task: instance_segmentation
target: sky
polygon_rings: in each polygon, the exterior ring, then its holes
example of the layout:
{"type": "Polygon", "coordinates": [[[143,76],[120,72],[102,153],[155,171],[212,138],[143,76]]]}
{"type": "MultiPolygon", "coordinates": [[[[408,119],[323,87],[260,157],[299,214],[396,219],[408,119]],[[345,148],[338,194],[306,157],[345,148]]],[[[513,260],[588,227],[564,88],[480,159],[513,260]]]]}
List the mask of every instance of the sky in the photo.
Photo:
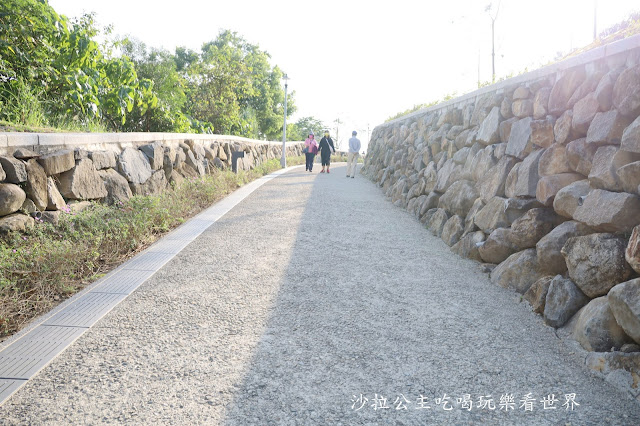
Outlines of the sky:
{"type": "Polygon", "coordinates": [[[322,120],[344,147],[352,131],[356,129],[365,146],[373,128],[392,116],[415,105],[432,102],[452,93],[460,95],[476,90],[478,81],[491,81],[492,17],[495,17],[495,65],[497,78],[538,68],[554,59],[558,53],[589,44],[593,40],[594,22],[598,33],[605,28],[626,18],[631,11],[640,11],[638,0],[539,0],[525,2],[521,0],[484,1],[470,0],[396,0],[392,2],[377,2],[357,0],[325,0],[321,2],[294,0],[183,0],[173,3],[144,0],[49,0],[49,4],[59,13],[71,18],[93,11],[100,26],[112,25],[115,34],[138,39],[150,47],[163,48],[171,52],[179,45],[198,51],[204,43],[215,39],[221,30],[232,30],[271,55],[271,65],[278,65],[289,76],[288,91],[295,91],[296,112],[288,123],[309,115],[322,120]],[[485,11],[490,3],[493,10],[485,11]]]}

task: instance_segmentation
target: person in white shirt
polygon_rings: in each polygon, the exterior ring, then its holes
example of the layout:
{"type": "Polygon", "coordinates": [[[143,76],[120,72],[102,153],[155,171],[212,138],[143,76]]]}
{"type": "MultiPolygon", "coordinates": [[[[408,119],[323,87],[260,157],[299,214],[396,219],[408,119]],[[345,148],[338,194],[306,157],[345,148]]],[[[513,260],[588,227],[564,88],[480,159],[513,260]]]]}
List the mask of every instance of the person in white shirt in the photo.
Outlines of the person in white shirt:
{"type": "Polygon", "coordinates": [[[361,141],[356,137],[357,133],[355,130],[352,132],[352,136],[349,140],[349,147],[347,167],[347,173],[346,177],[349,178],[349,177],[354,178],[356,173],[358,159],[359,155],[359,151],[361,147],[361,141]]]}

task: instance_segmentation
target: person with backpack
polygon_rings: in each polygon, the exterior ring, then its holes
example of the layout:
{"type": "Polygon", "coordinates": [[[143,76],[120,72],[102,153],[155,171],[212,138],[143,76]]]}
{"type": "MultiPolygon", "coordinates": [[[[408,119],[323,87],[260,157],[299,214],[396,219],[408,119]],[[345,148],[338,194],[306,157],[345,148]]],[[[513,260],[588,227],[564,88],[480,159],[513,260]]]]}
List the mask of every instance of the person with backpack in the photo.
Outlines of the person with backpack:
{"type": "Polygon", "coordinates": [[[318,148],[321,154],[321,160],[322,168],[321,173],[325,173],[325,165],[326,167],[326,172],[330,174],[330,160],[331,156],[335,151],[334,143],[330,135],[328,130],[326,130],[323,137],[320,142],[318,148]]]}
{"type": "Polygon", "coordinates": [[[313,131],[310,131],[308,137],[305,141],[305,147],[306,167],[306,171],[312,172],[313,164],[315,156],[318,151],[318,145],[314,135],[313,131]]]}

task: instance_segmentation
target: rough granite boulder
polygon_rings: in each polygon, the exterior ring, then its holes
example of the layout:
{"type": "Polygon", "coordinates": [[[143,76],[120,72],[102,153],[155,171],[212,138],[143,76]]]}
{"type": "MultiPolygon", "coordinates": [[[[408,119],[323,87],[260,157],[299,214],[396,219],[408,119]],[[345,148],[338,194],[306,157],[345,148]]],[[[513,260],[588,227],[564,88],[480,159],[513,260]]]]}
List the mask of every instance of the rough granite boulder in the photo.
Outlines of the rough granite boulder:
{"type": "Polygon", "coordinates": [[[550,283],[545,302],[544,313],[544,322],[548,325],[557,328],[562,326],[578,311],[589,302],[589,298],[569,279],[564,278],[560,275],[556,275],[550,283]]]}
{"type": "Polygon", "coordinates": [[[618,350],[625,344],[633,341],[618,324],[610,308],[609,301],[607,296],[602,296],[592,300],[576,314],[577,320],[573,326],[573,336],[575,340],[579,342],[584,349],[593,352],[607,352],[613,350],[618,350]]]}
{"type": "Polygon", "coordinates": [[[90,159],[86,158],[79,161],[74,169],[70,170],[59,175],[59,189],[63,196],[68,199],[83,199],[87,200],[94,199],[100,199],[107,196],[107,191],[101,178],[90,159]]]}
{"type": "Polygon", "coordinates": [[[509,242],[516,251],[521,251],[530,248],[534,248],[540,239],[546,235],[557,226],[565,220],[557,215],[552,209],[546,208],[534,208],[529,210],[522,216],[514,221],[511,226],[511,233],[509,237],[509,242]]]}
{"type": "Polygon", "coordinates": [[[625,69],[619,76],[614,86],[612,100],[615,107],[621,114],[631,118],[639,117],[640,113],[640,63],[630,68],[625,69]]]}
{"type": "Polygon", "coordinates": [[[523,295],[531,286],[534,283],[543,276],[540,272],[535,249],[527,249],[527,250],[513,254],[500,264],[492,271],[490,276],[493,283],[505,288],[510,288],[523,295]]]}
{"type": "Polygon", "coordinates": [[[27,181],[27,172],[25,164],[22,160],[17,159],[11,156],[0,156],[0,165],[3,169],[6,176],[5,177],[6,182],[17,184],[27,181]]]}
{"type": "Polygon", "coordinates": [[[571,126],[573,119],[573,110],[567,110],[557,119],[554,125],[554,132],[555,142],[559,144],[565,144],[575,139],[575,135],[571,132],[571,126]]]}
{"type": "Polygon", "coordinates": [[[16,213],[4,217],[0,217],[0,234],[5,234],[9,232],[24,232],[29,229],[33,228],[35,223],[34,219],[29,216],[22,214],[16,213]]]}
{"type": "Polygon", "coordinates": [[[139,149],[145,154],[150,164],[152,170],[158,170],[163,167],[164,155],[164,148],[160,142],[156,142],[139,147],[139,149]]]}
{"type": "Polygon", "coordinates": [[[19,210],[25,201],[26,199],[26,193],[17,185],[10,183],[0,183],[0,216],[5,216],[13,213],[19,210]]]}
{"type": "Polygon", "coordinates": [[[592,145],[620,145],[624,130],[628,127],[631,122],[632,121],[615,110],[610,111],[597,113],[590,125],[586,137],[586,143],[592,145]]]}
{"type": "Polygon", "coordinates": [[[537,150],[528,155],[523,161],[515,165],[510,172],[505,185],[505,194],[508,198],[525,197],[535,197],[537,185],[539,180],[539,161],[546,150],[537,150]]]}
{"type": "Polygon", "coordinates": [[[594,232],[592,229],[582,223],[574,221],[568,221],[559,225],[538,241],[536,245],[536,250],[540,267],[543,272],[549,275],[554,275],[563,274],[567,271],[567,267],[565,259],[561,252],[563,247],[569,238],[574,237],[588,235],[594,232]]]}
{"type": "Polygon", "coordinates": [[[552,206],[556,194],[563,188],[574,182],[579,181],[584,179],[584,176],[576,173],[564,173],[560,174],[541,177],[536,188],[536,199],[545,206],[552,206]]]}
{"type": "Polygon", "coordinates": [[[49,176],[47,180],[47,200],[48,198],[47,206],[47,210],[53,211],[65,209],[66,203],[64,199],[60,193],[53,177],[49,176]]]}
{"type": "Polygon", "coordinates": [[[445,224],[449,220],[449,216],[446,210],[439,208],[434,212],[429,221],[427,226],[436,237],[441,237],[445,224]]]}
{"type": "Polygon", "coordinates": [[[568,239],[561,251],[565,259],[568,269],[568,274],[576,285],[580,288],[583,293],[592,298],[606,295],[616,284],[626,281],[634,272],[625,260],[625,250],[628,242],[620,236],[607,233],[599,233],[585,236],[572,237],[568,239]]]}
{"type": "Polygon", "coordinates": [[[481,262],[482,262],[479,252],[479,245],[485,240],[486,236],[482,231],[477,231],[475,232],[468,233],[461,238],[459,242],[454,245],[451,249],[452,251],[460,256],[481,262]]]}
{"type": "Polygon", "coordinates": [[[538,175],[541,176],[547,176],[571,172],[573,171],[569,164],[567,153],[567,148],[563,145],[556,144],[546,149],[545,149],[539,160],[538,175]]]}
{"type": "Polygon", "coordinates": [[[620,144],[622,150],[640,153],[640,116],[624,129],[622,135],[620,144]]]}
{"type": "Polygon", "coordinates": [[[632,194],[612,192],[599,189],[594,189],[585,197],[583,202],[574,210],[573,219],[580,221],[600,232],[626,232],[631,231],[634,226],[640,224],[640,197],[632,194]]]}
{"type": "Polygon", "coordinates": [[[617,169],[616,174],[620,182],[620,184],[624,192],[627,192],[633,194],[640,194],[639,187],[640,189],[640,161],[636,161],[625,165],[617,169]]]}
{"type": "Polygon", "coordinates": [[[539,147],[546,148],[550,147],[555,141],[554,132],[554,127],[555,121],[551,115],[547,119],[539,120],[533,120],[531,123],[531,143],[535,146],[539,147]]]}
{"type": "Polygon", "coordinates": [[[591,170],[594,156],[598,148],[598,145],[590,145],[586,143],[586,138],[579,138],[567,144],[566,154],[569,165],[572,170],[585,176],[588,176],[591,170]]]}
{"type": "Polygon", "coordinates": [[[540,207],[540,205],[536,200],[524,199],[507,199],[499,197],[493,197],[489,202],[476,213],[474,218],[474,222],[480,229],[489,234],[494,230],[498,228],[503,228],[510,227],[512,223],[530,209],[536,207],[540,207]]]}
{"type": "Polygon", "coordinates": [[[501,117],[500,108],[496,106],[491,111],[487,117],[482,122],[480,126],[476,137],[477,141],[484,145],[489,145],[500,142],[500,133],[499,133],[501,117]]]}
{"type": "Polygon", "coordinates": [[[118,171],[126,178],[128,182],[136,184],[142,184],[150,178],[152,174],[152,170],[148,160],[142,151],[129,147],[123,150],[118,157],[118,171]]]}
{"type": "Polygon", "coordinates": [[[438,207],[446,209],[449,213],[463,217],[466,217],[469,211],[478,197],[478,193],[475,182],[465,180],[460,180],[451,185],[450,187],[439,200],[438,207]]]}
{"type": "Polygon", "coordinates": [[[515,249],[511,243],[511,236],[512,232],[510,228],[499,228],[494,230],[478,248],[480,256],[483,262],[494,264],[498,264],[504,261],[518,250],[515,249]]]}
{"type": "Polygon", "coordinates": [[[94,151],[89,154],[89,158],[91,158],[94,164],[94,167],[98,170],[108,169],[111,168],[115,169],[117,167],[116,154],[111,151],[94,151]]]}
{"type": "Polygon", "coordinates": [[[615,146],[608,145],[599,147],[593,159],[592,167],[588,177],[593,187],[613,191],[623,191],[622,183],[618,175],[617,170],[626,165],[640,160],[640,153],[629,152],[620,150],[615,146]]]}
{"type": "Polygon", "coordinates": [[[478,182],[478,191],[479,195],[483,200],[487,201],[496,196],[501,197],[505,196],[505,185],[509,174],[511,170],[520,160],[509,155],[505,155],[500,159],[496,165],[486,172],[482,178],[478,182]]]}
{"type": "Polygon", "coordinates": [[[62,150],[41,156],[37,160],[44,169],[47,176],[57,175],[72,169],[75,165],[74,151],[68,150],[62,150]]]}
{"type": "Polygon", "coordinates": [[[130,199],[133,195],[127,180],[113,169],[106,169],[104,170],[99,170],[98,173],[105,185],[107,192],[107,196],[102,200],[106,203],[111,205],[120,202],[125,202],[130,199]]]}
{"type": "Polygon", "coordinates": [[[441,237],[446,244],[451,247],[459,241],[464,231],[464,219],[457,215],[453,215],[444,225],[441,237]]]}
{"type": "Polygon", "coordinates": [[[153,174],[144,184],[138,184],[130,183],[129,186],[133,195],[153,195],[162,193],[166,188],[168,184],[164,170],[156,170],[153,174]]]}
{"type": "Polygon", "coordinates": [[[533,312],[539,314],[543,314],[547,295],[551,282],[555,276],[544,276],[536,281],[527,291],[524,295],[524,299],[528,301],[532,307],[533,312]]]}
{"type": "Polygon", "coordinates": [[[513,123],[506,150],[506,154],[513,156],[522,160],[533,150],[533,144],[531,140],[532,134],[532,128],[531,124],[533,120],[529,117],[518,120],[513,123]]]}
{"type": "Polygon", "coordinates": [[[583,67],[577,67],[566,70],[560,74],[552,89],[550,94],[548,107],[549,113],[558,116],[568,109],[568,102],[575,91],[586,79],[586,73],[583,67]]]}
{"type": "Polygon", "coordinates": [[[533,102],[533,118],[537,120],[546,117],[548,110],[547,110],[549,98],[551,91],[551,87],[543,87],[536,92],[533,102]]]}
{"type": "Polygon", "coordinates": [[[44,170],[34,158],[27,161],[26,168],[28,176],[26,183],[26,192],[28,196],[34,203],[37,209],[40,211],[46,210],[48,202],[47,193],[47,176],[44,170]]]}
{"type": "Polygon", "coordinates": [[[640,273],[640,226],[634,227],[629,240],[627,247],[625,251],[625,259],[632,269],[638,273],[640,273]]]}
{"type": "Polygon", "coordinates": [[[611,289],[608,295],[609,305],[614,316],[617,322],[629,337],[630,336],[635,342],[640,344],[640,277],[617,285],[611,289]]]}
{"type": "Polygon", "coordinates": [[[573,112],[572,129],[575,133],[583,136],[586,135],[593,119],[598,112],[600,107],[598,102],[593,93],[590,93],[574,105],[573,112]]]}
{"type": "Polygon", "coordinates": [[[517,99],[512,102],[512,113],[515,117],[522,118],[532,116],[534,111],[534,105],[532,100],[528,99],[517,99]]]}
{"type": "Polygon", "coordinates": [[[13,156],[14,157],[18,159],[26,161],[33,158],[37,158],[40,157],[40,154],[25,148],[18,148],[18,149],[14,151],[13,156]]]}

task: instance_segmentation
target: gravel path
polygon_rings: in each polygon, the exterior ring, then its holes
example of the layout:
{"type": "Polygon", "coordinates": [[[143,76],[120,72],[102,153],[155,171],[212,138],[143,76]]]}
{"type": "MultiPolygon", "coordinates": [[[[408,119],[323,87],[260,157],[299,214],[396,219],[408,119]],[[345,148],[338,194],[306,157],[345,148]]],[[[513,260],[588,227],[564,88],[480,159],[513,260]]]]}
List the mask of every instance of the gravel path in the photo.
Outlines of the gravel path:
{"type": "Polygon", "coordinates": [[[198,238],[19,391],[0,408],[2,424],[86,424],[121,423],[265,425],[276,424],[638,424],[640,404],[583,368],[581,354],[574,353],[512,292],[492,285],[474,262],[459,258],[406,212],[391,205],[378,188],[364,178],[346,179],[344,166],[336,166],[331,175],[310,174],[297,169],[262,186],[198,238]],[[574,394],[578,406],[566,411],[566,395],[574,394]],[[558,401],[546,410],[541,400],[553,394],[558,401]],[[522,403],[528,393],[533,400],[530,411],[522,403]],[[509,395],[513,396],[513,409],[507,404],[509,395]]]}

